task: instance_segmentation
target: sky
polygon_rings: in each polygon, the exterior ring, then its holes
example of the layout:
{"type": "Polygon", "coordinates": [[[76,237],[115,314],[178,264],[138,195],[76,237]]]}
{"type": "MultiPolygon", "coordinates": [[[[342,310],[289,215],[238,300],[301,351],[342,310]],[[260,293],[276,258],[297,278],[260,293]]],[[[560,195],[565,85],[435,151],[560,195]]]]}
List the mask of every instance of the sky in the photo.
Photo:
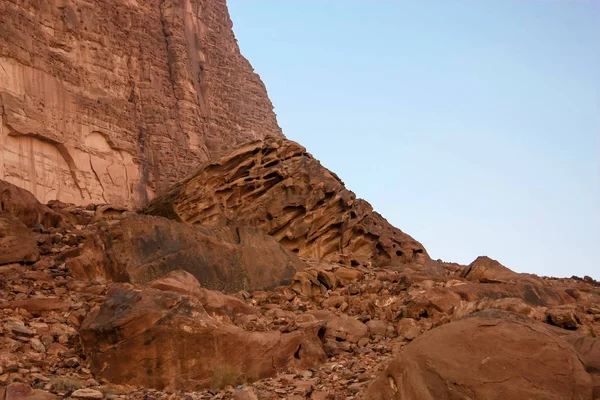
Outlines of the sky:
{"type": "Polygon", "coordinates": [[[481,0],[227,0],[241,50],[264,81],[285,135],[303,145],[326,167],[338,174],[349,189],[372,204],[388,221],[422,243],[432,258],[468,264],[481,254],[494,258],[515,271],[562,277],[589,275],[600,280],[600,51],[600,0],[481,0]]]}

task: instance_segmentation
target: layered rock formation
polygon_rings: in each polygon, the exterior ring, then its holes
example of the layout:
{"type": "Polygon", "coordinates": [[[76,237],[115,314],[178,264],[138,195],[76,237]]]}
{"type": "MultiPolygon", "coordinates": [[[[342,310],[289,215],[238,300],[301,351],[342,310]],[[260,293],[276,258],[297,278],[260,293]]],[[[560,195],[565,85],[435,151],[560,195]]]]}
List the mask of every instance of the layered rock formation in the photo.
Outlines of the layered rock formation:
{"type": "Polygon", "coordinates": [[[240,55],[224,0],[161,0],[31,1],[6,0],[0,3],[0,178],[30,191],[42,202],[56,199],[77,204],[97,203],[142,204],[157,191],[182,178],[201,162],[231,146],[270,135],[281,136],[265,87],[248,62],[240,55]]]}
{"type": "Polygon", "coordinates": [[[325,168],[307,152],[305,148],[294,142],[280,139],[269,139],[243,146],[222,157],[203,164],[195,173],[152,201],[142,212],[162,216],[187,223],[208,226],[256,226],[275,238],[288,249],[304,257],[344,262],[351,265],[367,265],[378,266],[391,265],[422,266],[431,261],[422,245],[406,234],[391,225],[365,201],[357,198],[335,174],[325,168]]]}

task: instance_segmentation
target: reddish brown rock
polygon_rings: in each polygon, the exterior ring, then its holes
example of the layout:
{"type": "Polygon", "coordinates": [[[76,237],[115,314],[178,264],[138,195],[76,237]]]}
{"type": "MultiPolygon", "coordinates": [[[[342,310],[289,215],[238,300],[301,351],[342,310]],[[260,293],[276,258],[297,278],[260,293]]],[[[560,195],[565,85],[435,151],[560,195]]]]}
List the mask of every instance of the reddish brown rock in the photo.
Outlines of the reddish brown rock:
{"type": "Polygon", "coordinates": [[[5,302],[0,302],[0,309],[16,309],[18,308],[26,310],[31,313],[36,314],[40,312],[51,311],[68,311],[70,307],[68,303],[57,298],[30,298],[32,299],[16,300],[5,302]]]}
{"type": "Polygon", "coordinates": [[[462,270],[461,275],[463,277],[470,281],[494,282],[505,281],[516,278],[519,275],[507,268],[497,261],[485,256],[480,256],[467,267],[462,270]]]}
{"type": "Polygon", "coordinates": [[[57,2],[8,0],[0,2],[0,120],[0,178],[29,190],[42,202],[55,199],[78,204],[96,203],[141,204],[155,192],[182,178],[201,162],[230,147],[270,135],[282,136],[264,86],[238,48],[225,0],[142,1],[138,0],[97,0],[86,2],[71,0],[57,2]]]}
{"type": "Polygon", "coordinates": [[[320,328],[318,324],[287,334],[276,332],[248,332],[235,326],[219,322],[209,316],[195,297],[184,296],[178,293],[147,288],[142,291],[116,290],[100,308],[90,314],[83,325],[80,334],[82,342],[96,376],[111,382],[169,390],[194,390],[207,387],[220,387],[254,380],[271,376],[288,368],[308,368],[323,360],[325,356],[318,333],[320,328]]]}
{"type": "Polygon", "coordinates": [[[293,291],[302,296],[309,297],[316,296],[325,293],[325,288],[320,282],[318,278],[319,271],[311,268],[301,271],[297,272],[293,277],[291,287],[293,291]]]}
{"type": "Polygon", "coordinates": [[[350,268],[339,267],[334,270],[334,274],[342,285],[348,285],[346,284],[357,282],[363,279],[364,275],[363,272],[356,269],[350,268]]]}
{"type": "Polygon", "coordinates": [[[509,282],[488,282],[484,283],[476,282],[470,282],[466,284],[454,286],[448,289],[458,294],[464,301],[475,301],[485,299],[520,298],[530,305],[540,307],[546,307],[573,303],[575,300],[564,291],[560,284],[556,285],[534,276],[517,274],[518,276],[513,280],[509,282]]]}
{"type": "Polygon", "coordinates": [[[92,279],[103,277],[117,281],[126,281],[139,284],[146,284],[175,270],[184,270],[193,275],[205,288],[232,292],[270,288],[290,282],[296,271],[305,267],[300,259],[257,228],[239,227],[195,227],[158,217],[133,215],[91,232],[85,246],[68,259],[67,264],[73,275],[80,279],[92,279]]]}
{"type": "Polygon", "coordinates": [[[354,344],[363,338],[368,337],[368,327],[364,324],[355,318],[347,316],[335,318],[327,322],[325,336],[340,341],[347,341],[354,344]]]}
{"type": "Polygon", "coordinates": [[[39,260],[40,256],[36,239],[32,232],[22,222],[15,218],[5,214],[0,214],[0,265],[20,262],[21,263],[33,263],[39,260]]]}
{"type": "Polygon", "coordinates": [[[465,302],[456,308],[452,316],[455,319],[460,319],[469,314],[479,311],[491,309],[508,311],[523,315],[539,321],[546,321],[546,309],[541,307],[537,307],[526,303],[522,298],[508,297],[507,298],[493,299],[485,298],[477,301],[465,302]]]}
{"type": "Polygon", "coordinates": [[[424,291],[408,299],[407,303],[402,310],[402,317],[417,319],[434,317],[438,314],[447,315],[451,315],[457,307],[461,305],[461,300],[460,296],[452,291],[445,288],[433,288],[427,291],[424,291]]]}
{"type": "Polygon", "coordinates": [[[242,146],[220,158],[204,164],[191,176],[177,184],[150,203],[143,212],[193,224],[208,226],[256,226],[275,238],[287,248],[307,258],[339,261],[354,265],[406,265],[423,266],[431,261],[422,245],[406,234],[390,225],[382,216],[373,211],[370,205],[345,188],[343,182],[334,174],[325,168],[298,144],[291,141],[271,139],[242,146]]]}
{"type": "Polygon", "coordinates": [[[51,400],[58,399],[58,397],[44,391],[30,388],[29,386],[22,383],[11,383],[6,389],[5,398],[4,396],[3,400],[51,400]]]}
{"type": "Polygon", "coordinates": [[[383,337],[387,336],[388,329],[388,325],[385,321],[377,320],[371,320],[365,323],[366,327],[367,326],[369,333],[372,337],[383,337]]]}
{"type": "Polygon", "coordinates": [[[418,325],[417,321],[412,318],[403,318],[398,321],[396,328],[396,332],[399,337],[403,339],[410,340],[414,339],[421,334],[421,329],[418,325]]]}
{"type": "MultiPolygon", "coordinates": [[[[41,226],[48,228],[58,226],[63,217],[46,206],[42,205],[30,192],[3,180],[0,175],[0,215],[6,213],[16,218],[30,228],[41,226]]],[[[0,155],[2,150],[0,145],[0,155]]]]}
{"type": "Polygon", "coordinates": [[[236,297],[224,294],[218,291],[201,288],[201,285],[195,277],[189,273],[181,270],[177,270],[169,273],[164,277],[151,282],[148,287],[160,290],[176,292],[182,294],[196,297],[210,316],[222,321],[224,317],[227,322],[234,322],[238,321],[240,316],[254,315],[258,317],[258,311],[236,297]]]}
{"type": "Polygon", "coordinates": [[[542,324],[516,314],[493,310],[480,312],[464,319],[441,326],[425,333],[405,347],[402,351],[375,380],[363,395],[363,399],[436,400],[467,398],[486,399],[490,398],[555,400],[564,399],[592,399],[592,381],[576,352],[561,338],[553,334],[542,324]]]}
{"type": "Polygon", "coordinates": [[[163,277],[149,283],[147,287],[165,291],[171,291],[187,295],[194,296],[198,298],[202,297],[201,285],[195,277],[186,271],[180,270],[176,270],[169,273],[163,277]]]}
{"type": "Polygon", "coordinates": [[[559,307],[553,307],[547,311],[547,318],[548,322],[559,327],[566,329],[572,330],[576,330],[580,324],[579,318],[577,316],[575,311],[575,307],[571,306],[561,306],[559,307]]]}

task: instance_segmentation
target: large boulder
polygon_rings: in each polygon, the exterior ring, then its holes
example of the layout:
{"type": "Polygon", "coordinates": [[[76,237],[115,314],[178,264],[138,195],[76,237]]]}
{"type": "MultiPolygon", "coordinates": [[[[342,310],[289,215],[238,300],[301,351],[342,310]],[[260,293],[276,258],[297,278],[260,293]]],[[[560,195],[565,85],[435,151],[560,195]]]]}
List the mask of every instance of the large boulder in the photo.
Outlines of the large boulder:
{"type": "Polygon", "coordinates": [[[242,383],[272,376],[289,368],[309,368],[324,360],[325,356],[320,337],[323,327],[318,323],[304,327],[292,333],[283,334],[278,331],[260,332],[249,332],[236,326],[222,322],[210,316],[196,297],[183,295],[177,292],[146,288],[141,291],[121,288],[115,290],[102,306],[91,313],[83,323],[80,333],[82,344],[96,377],[118,384],[125,384],[167,390],[183,390],[190,391],[208,387],[215,388],[242,383]]]}
{"type": "Polygon", "coordinates": [[[136,284],[145,284],[162,277],[175,270],[187,271],[200,281],[203,287],[228,292],[265,289],[289,283],[297,270],[304,268],[304,264],[298,257],[281,246],[277,241],[253,227],[195,227],[163,218],[144,215],[131,215],[104,225],[89,233],[84,247],[75,251],[66,263],[74,277],[81,279],[94,279],[101,277],[117,281],[126,281],[136,284]]]}
{"type": "Polygon", "coordinates": [[[4,214],[8,214],[18,219],[27,226],[31,228],[38,226],[42,226],[46,228],[55,227],[59,225],[62,219],[61,215],[40,203],[33,194],[10,183],[0,180],[0,215],[4,214]]]}
{"type": "Polygon", "coordinates": [[[576,351],[565,341],[554,334],[543,324],[517,314],[494,310],[487,310],[472,315],[459,321],[440,326],[424,334],[406,346],[398,356],[382,371],[363,395],[364,399],[381,400],[385,399],[408,400],[499,399],[507,400],[518,399],[560,400],[564,399],[583,400],[592,400],[592,381],[576,351]]]}
{"type": "Polygon", "coordinates": [[[274,237],[288,249],[308,258],[338,261],[353,265],[363,264],[376,266],[395,265],[410,265],[421,267],[431,260],[421,244],[390,224],[365,201],[357,198],[335,174],[325,168],[300,145],[291,141],[273,138],[263,141],[250,143],[227,154],[204,164],[193,174],[153,200],[143,211],[148,214],[157,215],[192,224],[207,226],[256,226],[274,237]]]}
{"type": "Polygon", "coordinates": [[[461,271],[461,276],[470,281],[480,281],[484,282],[503,281],[518,278],[518,274],[501,264],[501,263],[486,256],[481,256],[476,259],[468,266],[461,271]]]}
{"type": "Polygon", "coordinates": [[[35,235],[22,222],[15,218],[5,214],[0,214],[0,265],[12,263],[32,263],[38,261],[40,256],[35,235]]]}

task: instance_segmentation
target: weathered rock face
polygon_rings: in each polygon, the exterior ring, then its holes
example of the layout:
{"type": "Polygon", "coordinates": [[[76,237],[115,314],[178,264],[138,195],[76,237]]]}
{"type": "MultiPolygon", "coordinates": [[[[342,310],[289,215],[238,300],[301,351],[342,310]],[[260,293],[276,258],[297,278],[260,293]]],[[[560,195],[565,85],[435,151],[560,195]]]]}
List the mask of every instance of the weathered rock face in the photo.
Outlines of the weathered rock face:
{"type": "Polygon", "coordinates": [[[368,202],[356,198],[336,175],[325,168],[298,144],[291,141],[276,139],[269,139],[243,146],[223,157],[204,164],[194,174],[151,202],[145,209],[145,213],[162,216],[191,224],[199,224],[207,226],[256,226],[275,238],[288,249],[308,258],[345,262],[352,265],[369,264],[375,266],[400,264],[421,266],[431,261],[422,245],[406,234],[390,225],[382,216],[374,212],[368,202]]]}
{"type": "Polygon", "coordinates": [[[62,219],[62,216],[45,206],[39,203],[31,193],[7,182],[0,180],[0,214],[7,214],[18,219],[27,226],[32,228],[38,226],[42,226],[48,228],[58,226],[62,219]]]}
{"type": "Polygon", "coordinates": [[[0,178],[31,191],[42,203],[54,199],[77,204],[108,203],[135,205],[143,203],[157,191],[182,178],[201,162],[231,146],[272,135],[281,136],[265,87],[248,62],[240,54],[233,32],[225,0],[101,0],[30,1],[8,0],[0,2],[0,165],[0,178]]]}
{"type": "Polygon", "coordinates": [[[30,230],[21,222],[15,218],[8,215],[4,215],[0,214],[0,265],[19,262],[32,263],[39,260],[39,253],[36,240],[31,234],[30,230]]]}
{"type": "Polygon", "coordinates": [[[495,310],[481,312],[459,321],[444,325],[422,335],[404,349],[378,377],[364,395],[363,399],[438,400],[465,398],[487,399],[491,398],[514,399],[592,399],[592,380],[574,349],[562,339],[554,335],[542,324],[518,315],[495,310]]]}
{"type": "Polygon", "coordinates": [[[144,285],[177,269],[186,270],[199,280],[204,287],[229,292],[265,289],[289,283],[297,270],[304,268],[304,263],[294,254],[288,251],[273,239],[256,228],[215,227],[195,227],[163,218],[143,215],[131,215],[91,230],[85,245],[69,256],[78,255],[68,260],[66,265],[78,279],[95,279],[101,277],[116,281],[123,281],[144,285]]]}
{"type": "Polygon", "coordinates": [[[309,368],[326,357],[318,333],[321,328],[318,324],[292,333],[284,334],[277,331],[265,332],[248,332],[236,326],[220,322],[209,316],[198,300],[192,296],[187,296],[174,292],[147,288],[141,291],[120,289],[115,291],[99,309],[91,313],[84,322],[80,333],[83,346],[91,361],[91,366],[98,377],[117,383],[172,390],[191,390],[209,387],[216,388],[272,376],[288,367],[309,368]]]}

